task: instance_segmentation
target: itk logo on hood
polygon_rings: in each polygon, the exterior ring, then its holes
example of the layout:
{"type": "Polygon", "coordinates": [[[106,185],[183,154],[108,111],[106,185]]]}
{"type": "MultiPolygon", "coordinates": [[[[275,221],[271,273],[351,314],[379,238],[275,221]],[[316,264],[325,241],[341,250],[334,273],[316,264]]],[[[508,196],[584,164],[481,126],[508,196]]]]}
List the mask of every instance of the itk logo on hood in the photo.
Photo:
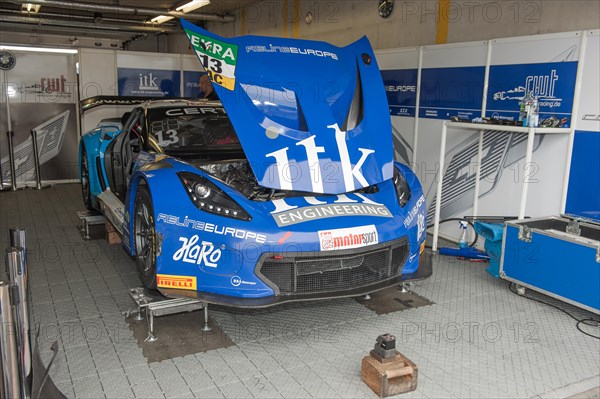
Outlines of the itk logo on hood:
{"type": "MultiPolygon", "coordinates": [[[[374,150],[365,148],[358,148],[361,154],[353,168],[346,140],[347,132],[340,129],[337,123],[326,127],[334,130],[335,137],[341,165],[345,187],[347,192],[351,192],[356,189],[354,179],[358,181],[361,187],[367,187],[369,184],[362,173],[361,169],[368,156],[376,152],[374,150]]],[[[308,163],[311,167],[310,173],[314,178],[311,179],[312,185],[312,192],[319,193],[324,193],[323,183],[323,179],[321,175],[321,166],[319,160],[319,153],[330,154],[325,148],[316,144],[316,134],[309,137],[296,143],[296,145],[304,147],[307,157],[308,163]]],[[[293,185],[291,180],[288,175],[290,162],[288,156],[288,147],[266,154],[265,157],[273,157],[276,161],[277,172],[280,184],[280,188],[284,190],[294,190],[293,185]]]]}

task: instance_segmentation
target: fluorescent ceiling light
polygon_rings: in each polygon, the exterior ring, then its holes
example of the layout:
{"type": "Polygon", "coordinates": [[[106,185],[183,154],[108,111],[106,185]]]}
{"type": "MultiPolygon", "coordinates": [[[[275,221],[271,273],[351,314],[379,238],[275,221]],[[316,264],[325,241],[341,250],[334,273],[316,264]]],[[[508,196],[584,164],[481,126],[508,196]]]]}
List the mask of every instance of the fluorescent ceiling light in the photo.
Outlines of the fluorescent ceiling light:
{"type": "Polygon", "coordinates": [[[59,53],[70,54],[74,54],[78,53],[78,49],[67,49],[57,48],[35,47],[16,46],[6,45],[0,45],[0,50],[26,51],[31,52],[59,53]]]}
{"type": "Polygon", "coordinates": [[[7,84],[7,94],[9,97],[13,97],[16,96],[17,92],[17,90],[14,84],[7,84]]]}
{"type": "Polygon", "coordinates": [[[21,12],[24,13],[37,14],[39,11],[41,7],[41,4],[23,3],[21,8],[21,12]]]}
{"type": "Polygon", "coordinates": [[[150,23],[161,24],[170,20],[174,18],[175,17],[171,16],[160,15],[158,16],[153,18],[147,23],[150,23]]]}
{"type": "MultiPolygon", "coordinates": [[[[186,13],[207,5],[210,4],[210,0],[192,0],[182,5],[177,7],[176,10],[181,12],[186,13]]],[[[160,24],[172,20],[175,16],[167,15],[160,15],[153,18],[146,23],[160,24]]]]}
{"type": "Polygon", "coordinates": [[[176,8],[176,11],[180,11],[184,13],[187,13],[209,4],[210,4],[210,0],[193,0],[176,8]]]}

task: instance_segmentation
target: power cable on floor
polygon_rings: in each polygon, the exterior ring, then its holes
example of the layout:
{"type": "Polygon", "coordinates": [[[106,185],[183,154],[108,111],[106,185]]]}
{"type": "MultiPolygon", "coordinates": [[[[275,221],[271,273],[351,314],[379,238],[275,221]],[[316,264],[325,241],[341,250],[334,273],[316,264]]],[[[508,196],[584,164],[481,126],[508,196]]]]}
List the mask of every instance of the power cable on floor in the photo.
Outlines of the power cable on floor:
{"type": "Polygon", "coordinates": [[[521,297],[550,306],[566,314],[577,322],[576,325],[577,330],[584,334],[593,338],[600,339],[600,336],[594,335],[582,330],[579,324],[584,324],[590,326],[600,327],[600,320],[596,320],[592,318],[579,319],[564,309],[556,305],[525,295],[520,295],[517,291],[513,289],[515,283],[509,281],[508,286],[509,290],[520,297],[521,297]],[[588,323],[592,322],[593,324],[588,323]]]}

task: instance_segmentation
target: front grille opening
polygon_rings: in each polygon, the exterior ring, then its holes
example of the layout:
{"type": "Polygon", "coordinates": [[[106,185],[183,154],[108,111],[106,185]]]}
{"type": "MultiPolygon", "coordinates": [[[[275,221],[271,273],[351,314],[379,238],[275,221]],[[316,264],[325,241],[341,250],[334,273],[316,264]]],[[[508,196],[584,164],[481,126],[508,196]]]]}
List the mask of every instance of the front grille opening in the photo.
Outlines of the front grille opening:
{"type": "Polygon", "coordinates": [[[399,276],[409,253],[409,247],[407,238],[403,238],[385,246],[378,246],[374,249],[367,249],[362,252],[349,254],[331,251],[331,256],[325,252],[310,254],[303,253],[293,254],[285,254],[283,259],[274,259],[272,254],[264,258],[257,271],[268,280],[279,295],[324,293],[354,289],[384,281],[399,276]]]}

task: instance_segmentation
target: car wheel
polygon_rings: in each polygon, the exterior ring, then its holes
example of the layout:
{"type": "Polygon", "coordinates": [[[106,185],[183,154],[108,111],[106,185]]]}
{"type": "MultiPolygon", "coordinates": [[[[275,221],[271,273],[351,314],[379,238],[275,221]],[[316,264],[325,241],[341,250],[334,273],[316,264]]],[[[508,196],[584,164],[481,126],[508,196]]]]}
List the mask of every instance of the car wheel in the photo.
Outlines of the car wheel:
{"type": "Polygon", "coordinates": [[[87,209],[93,210],[91,202],[91,195],[90,180],[89,167],[87,155],[85,148],[86,147],[82,147],[81,164],[81,186],[83,198],[84,203],[87,209]]]}
{"type": "Polygon", "coordinates": [[[135,255],[139,277],[144,286],[150,289],[156,289],[156,237],[153,213],[152,201],[147,186],[139,186],[135,201],[134,212],[135,255]]]}

